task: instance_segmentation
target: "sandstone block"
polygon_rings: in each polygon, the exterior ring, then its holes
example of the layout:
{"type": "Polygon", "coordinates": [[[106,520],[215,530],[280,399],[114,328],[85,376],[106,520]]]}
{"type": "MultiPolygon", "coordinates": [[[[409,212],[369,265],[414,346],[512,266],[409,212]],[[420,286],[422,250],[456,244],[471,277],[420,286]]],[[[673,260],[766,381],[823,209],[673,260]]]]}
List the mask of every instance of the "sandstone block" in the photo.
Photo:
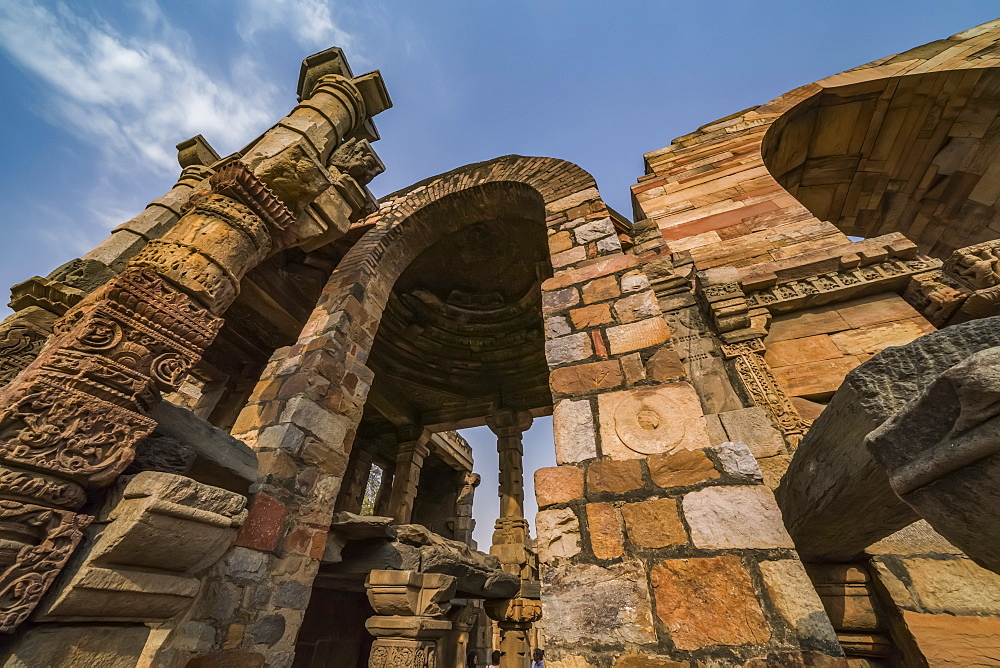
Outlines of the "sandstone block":
{"type": "Polygon", "coordinates": [[[831,340],[840,350],[849,355],[871,355],[879,352],[887,347],[904,345],[927,333],[936,329],[922,317],[916,317],[911,319],[894,321],[836,333],[830,336],[831,340]]]}
{"type": "Polygon", "coordinates": [[[582,246],[576,246],[564,251],[550,255],[550,260],[552,267],[557,269],[586,259],[586,249],[582,246]]]}
{"type": "Polygon", "coordinates": [[[661,348],[654,353],[649,359],[646,365],[646,372],[648,377],[652,380],[663,382],[668,382],[685,378],[686,374],[685,368],[677,352],[666,348],[661,348]]]}
{"type": "Polygon", "coordinates": [[[562,643],[586,645],[622,645],[628,643],[645,644],[657,641],[645,577],[645,569],[642,562],[626,562],[605,567],[590,565],[562,565],[545,569],[542,584],[542,597],[545,602],[545,613],[549,619],[559,619],[559,636],[562,643]]]}
{"type": "Polygon", "coordinates": [[[543,312],[550,313],[561,311],[571,307],[579,303],[580,299],[580,295],[576,288],[570,287],[552,290],[543,290],[542,295],[542,300],[543,312]]]}
{"type": "Polygon", "coordinates": [[[764,342],[767,347],[776,342],[793,339],[797,339],[850,329],[850,325],[835,311],[830,307],[822,307],[774,317],[764,342]]]}
{"type": "Polygon", "coordinates": [[[774,342],[766,345],[765,361],[773,367],[780,367],[838,358],[843,356],[843,352],[836,344],[830,335],[822,334],[801,338],[774,342]]]}
{"type": "Polygon", "coordinates": [[[670,335],[670,329],[662,317],[653,317],[647,319],[613,327],[609,327],[606,332],[612,354],[619,354],[659,345],[667,341],[670,335]]]}
{"type": "Polygon", "coordinates": [[[597,457],[597,449],[594,428],[593,412],[589,400],[574,401],[569,399],[556,402],[553,412],[553,424],[556,459],[558,464],[575,463],[597,457]]]}
{"type": "Polygon", "coordinates": [[[559,466],[537,469],[534,475],[534,486],[537,503],[539,507],[543,507],[559,503],[566,503],[583,497],[584,486],[583,471],[575,466],[559,466]]]}
{"type": "Polygon", "coordinates": [[[545,319],[546,339],[554,339],[571,333],[572,329],[566,317],[562,316],[552,316],[545,319]]]}
{"type": "Polygon", "coordinates": [[[636,653],[623,655],[617,658],[613,664],[613,668],[687,668],[688,664],[675,661],[665,657],[645,654],[637,654],[636,653]]]}
{"type": "Polygon", "coordinates": [[[680,382],[650,387],[643,387],[599,395],[598,404],[602,449],[602,454],[618,459],[629,459],[645,455],[708,447],[709,441],[699,398],[691,384],[680,382]]]}
{"type": "Polygon", "coordinates": [[[879,323],[913,318],[921,316],[916,310],[895,293],[884,293],[850,301],[837,305],[837,312],[851,328],[856,329],[879,323]]]}
{"type": "Polygon", "coordinates": [[[585,359],[593,355],[593,349],[590,337],[585,333],[579,333],[548,340],[545,343],[546,359],[551,366],[565,364],[585,359]]]}
{"type": "Polygon", "coordinates": [[[902,619],[928,664],[935,667],[964,668],[983,668],[997,666],[1000,661],[1000,617],[984,617],[938,614],[922,614],[904,610],[902,619]]]}
{"type": "Polygon", "coordinates": [[[775,429],[764,408],[758,407],[752,407],[717,414],[727,435],[727,441],[746,443],[755,457],[762,458],[785,453],[785,442],[780,432],[775,429]]]}
{"type": "Polygon", "coordinates": [[[633,385],[646,378],[646,371],[639,353],[634,353],[621,357],[620,360],[625,379],[626,384],[633,385]]]}
{"type": "Polygon", "coordinates": [[[561,231],[549,236],[548,243],[550,253],[558,253],[570,249],[574,245],[573,238],[569,231],[561,231]]]}
{"type": "Polygon", "coordinates": [[[237,537],[236,544],[240,546],[266,551],[272,550],[277,542],[287,510],[284,504],[265,493],[261,492],[255,495],[247,517],[237,537]]]}
{"type": "Polygon", "coordinates": [[[614,228],[610,218],[604,218],[598,220],[586,223],[577,227],[573,231],[577,243],[584,244],[614,234],[614,228]]]}
{"type": "Polygon", "coordinates": [[[668,498],[639,502],[622,505],[621,512],[624,519],[629,540],[636,546],[650,548],[661,548],[670,545],[682,545],[687,543],[687,535],[679,516],[676,500],[668,498]]]}
{"type": "Polygon", "coordinates": [[[580,527],[578,518],[571,508],[561,509],[539,511],[536,516],[537,547],[540,559],[544,562],[550,564],[561,558],[570,558],[581,552],[580,539],[580,527]]]}
{"type": "Polygon", "coordinates": [[[582,394],[596,390],[609,389],[621,386],[623,382],[623,376],[618,360],[608,360],[604,361],[558,368],[552,371],[550,375],[550,382],[552,390],[557,393],[566,394],[582,394]]]}
{"type": "Polygon", "coordinates": [[[1000,615],[1000,575],[985,569],[966,558],[948,559],[907,558],[902,560],[910,579],[912,590],[917,594],[925,610],[929,612],[959,615],[1000,615]]]}
{"type": "Polygon", "coordinates": [[[839,388],[847,374],[861,363],[860,359],[854,356],[845,356],[840,358],[829,360],[776,368],[773,372],[778,382],[788,395],[808,398],[822,399],[831,395],[839,388]]]}
{"type": "Polygon", "coordinates": [[[571,310],[569,315],[573,324],[576,329],[584,329],[599,326],[611,322],[612,318],[609,304],[605,303],[599,303],[571,310]]]}
{"type": "Polygon", "coordinates": [[[10,668],[32,668],[46,666],[65,668],[132,668],[137,665],[150,632],[149,628],[142,626],[114,626],[52,627],[42,626],[28,631],[6,648],[4,665],[10,668]]]}
{"type": "Polygon", "coordinates": [[[620,323],[629,323],[646,318],[652,318],[660,315],[660,309],[652,290],[646,290],[622,298],[615,302],[613,309],[615,317],[620,323]]]}
{"type": "Polygon", "coordinates": [[[747,548],[769,549],[774,548],[794,548],[793,544],[784,527],[780,512],[770,490],[763,486],[748,487],[710,487],[685,495],[682,502],[683,512],[691,531],[692,541],[697,547],[710,549],[747,548]]]}
{"type": "Polygon", "coordinates": [[[635,270],[626,273],[621,278],[621,291],[627,293],[649,289],[650,286],[649,281],[645,273],[639,270],[635,270]]]}
{"type": "Polygon", "coordinates": [[[619,296],[620,292],[617,279],[613,276],[606,276],[589,281],[581,286],[581,291],[584,303],[593,303],[608,300],[619,296]]]}
{"type": "Polygon", "coordinates": [[[638,489],[643,485],[641,468],[639,460],[633,459],[631,460],[600,460],[592,462],[587,469],[586,480],[586,489],[589,494],[608,493],[619,494],[638,489]]]}
{"type": "Polygon", "coordinates": [[[681,450],[676,452],[662,455],[652,455],[647,459],[652,481],[657,485],[664,488],[687,486],[710,480],[719,478],[720,474],[703,450],[681,450]]]}
{"type": "Polygon", "coordinates": [[[807,641],[807,646],[814,647],[818,645],[837,654],[838,643],[836,634],[812,583],[799,560],[787,560],[763,561],[759,564],[769,596],[778,612],[795,631],[800,639],[807,641]]]}
{"type": "Polygon", "coordinates": [[[592,503],[586,505],[586,515],[591,545],[594,555],[599,559],[612,559],[622,556],[624,548],[623,543],[622,520],[618,510],[615,506],[609,503],[592,503]]]}
{"type": "Polygon", "coordinates": [[[650,574],[658,616],[668,629],[675,645],[681,650],[694,650],[710,645],[737,645],[768,642],[772,634],[754,592],[752,583],[738,556],[727,555],[718,557],[668,560],[654,566],[650,574]]]}

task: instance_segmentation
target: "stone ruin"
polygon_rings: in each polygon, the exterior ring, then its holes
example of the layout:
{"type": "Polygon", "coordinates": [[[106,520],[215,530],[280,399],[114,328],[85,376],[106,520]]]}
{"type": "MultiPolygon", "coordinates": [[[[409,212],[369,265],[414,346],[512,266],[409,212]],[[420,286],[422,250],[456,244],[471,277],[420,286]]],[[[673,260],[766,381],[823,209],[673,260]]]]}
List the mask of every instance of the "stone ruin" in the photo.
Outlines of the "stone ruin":
{"type": "Polygon", "coordinates": [[[221,158],[200,135],[177,145],[181,177],[169,191],[85,256],[12,288],[12,315],[0,325],[0,652],[3,666],[461,668],[471,650],[484,666],[493,648],[502,651],[501,668],[527,668],[530,649],[544,647],[548,668],[1000,666],[1000,208],[1000,21],[829,77],[698,129],[645,156],[645,173],[632,188],[635,223],[606,206],[590,174],[565,160],[511,155],[454,169],[376,201],[367,186],[385,168],[371,147],[378,134],[372,118],[392,105],[378,71],[357,76],[336,47],[303,61],[296,108],[248,147],[221,158]],[[473,453],[455,430],[481,424],[497,434],[500,510],[490,547],[473,543],[473,453]],[[533,472],[539,509],[533,538],[524,514],[522,435],[535,418],[552,414],[558,466],[533,472]]]}

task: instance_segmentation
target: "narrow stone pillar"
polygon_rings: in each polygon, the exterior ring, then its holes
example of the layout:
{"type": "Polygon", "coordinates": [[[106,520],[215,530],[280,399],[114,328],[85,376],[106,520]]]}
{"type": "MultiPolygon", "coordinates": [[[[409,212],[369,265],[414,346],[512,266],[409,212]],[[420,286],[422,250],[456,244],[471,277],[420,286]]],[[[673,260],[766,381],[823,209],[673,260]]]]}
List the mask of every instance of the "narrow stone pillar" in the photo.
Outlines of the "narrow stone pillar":
{"type": "Polygon", "coordinates": [[[469,471],[462,474],[456,499],[454,539],[465,544],[472,546],[473,542],[473,532],[476,525],[472,515],[474,494],[476,487],[481,483],[481,477],[477,474],[469,471]]]}
{"type": "Polygon", "coordinates": [[[445,617],[456,589],[456,579],[452,576],[404,571],[372,570],[366,581],[367,596],[376,614],[366,621],[366,629],[376,637],[369,658],[369,668],[433,668],[442,663],[438,647],[440,639],[452,629],[452,622],[445,617]]]}
{"type": "Polygon", "coordinates": [[[400,443],[398,447],[396,458],[396,464],[390,496],[389,507],[390,514],[397,523],[405,524],[411,521],[414,502],[417,494],[420,475],[424,459],[429,455],[430,451],[428,444],[430,434],[421,434],[417,439],[400,443]]]}
{"type": "Polygon", "coordinates": [[[525,572],[528,563],[526,547],[528,537],[528,526],[524,516],[523,468],[522,461],[523,454],[522,433],[530,427],[533,418],[526,413],[515,413],[508,411],[501,411],[488,418],[487,425],[498,436],[500,516],[496,523],[490,553],[498,557],[504,570],[524,578],[531,576],[525,572]]]}
{"type": "Polygon", "coordinates": [[[500,668],[525,668],[529,665],[531,648],[529,638],[532,623],[541,619],[541,602],[534,599],[517,598],[486,601],[485,607],[488,615],[498,622],[501,637],[500,642],[501,659],[500,668]]]}

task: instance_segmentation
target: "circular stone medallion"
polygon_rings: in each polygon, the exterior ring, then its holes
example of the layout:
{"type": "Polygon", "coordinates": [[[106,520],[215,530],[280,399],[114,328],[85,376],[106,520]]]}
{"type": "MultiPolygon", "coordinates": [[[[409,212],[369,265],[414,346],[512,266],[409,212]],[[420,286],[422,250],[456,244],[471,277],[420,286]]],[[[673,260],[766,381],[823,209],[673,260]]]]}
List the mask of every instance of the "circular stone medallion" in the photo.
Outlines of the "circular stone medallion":
{"type": "Polygon", "coordinates": [[[680,446],[685,440],[688,421],[682,413],[688,407],[685,402],[676,400],[672,395],[654,391],[650,392],[635,393],[623,400],[614,410],[614,418],[615,432],[622,443],[635,452],[642,454],[654,454],[668,452],[680,446]]]}

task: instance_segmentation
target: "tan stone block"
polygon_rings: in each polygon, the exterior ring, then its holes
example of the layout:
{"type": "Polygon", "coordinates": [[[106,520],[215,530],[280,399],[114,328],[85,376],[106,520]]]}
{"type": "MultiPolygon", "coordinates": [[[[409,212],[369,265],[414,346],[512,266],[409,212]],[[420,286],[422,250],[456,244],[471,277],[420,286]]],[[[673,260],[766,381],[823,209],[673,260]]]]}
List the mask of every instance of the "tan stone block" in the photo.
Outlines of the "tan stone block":
{"type": "Polygon", "coordinates": [[[595,556],[599,559],[613,559],[621,556],[624,550],[623,541],[622,520],[617,508],[609,503],[592,503],[586,505],[586,514],[591,546],[595,556]]]}
{"type": "Polygon", "coordinates": [[[546,359],[550,365],[558,365],[583,360],[593,355],[593,349],[590,337],[585,333],[579,333],[548,340],[545,343],[546,359]]]}
{"type": "Polygon", "coordinates": [[[683,513],[691,532],[692,542],[698,547],[708,549],[725,549],[732,548],[755,549],[793,548],[794,544],[785,529],[780,512],[771,490],[764,486],[734,486],[730,487],[709,487],[684,495],[682,502],[683,513]]]}
{"type": "Polygon", "coordinates": [[[765,485],[772,490],[776,489],[788,467],[793,455],[780,454],[772,456],[758,459],[758,464],[761,470],[765,485]]]}
{"type": "Polygon", "coordinates": [[[582,246],[576,246],[567,250],[549,255],[552,267],[557,269],[586,259],[586,248],[582,246]]]}
{"type": "Polygon", "coordinates": [[[558,620],[559,639],[565,646],[624,645],[647,645],[658,641],[653,620],[644,565],[636,560],[602,566],[583,564],[566,564],[543,569],[542,596],[544,602],[544,614],[551,620],[558,620]]]}
{"type": "Polygon", "coordinates": [[[698,395],[689,383],[680,382],[657,386],[643,387],[598,395],[598,404],[602,454],[617,459],[627,459],[652,454],[659,454],[687,449],[701,449],[710,445],[698,395]]]}
{"type": "Polygon", "coordinates": [[[639,353],[633,353],[620,358],[621,365],[625,376],[625,380],[628,385],[633,385],[646,378],[646,371],[639,353]]]}
{"type": "Polygon", "coordinates": [[[686,377],[686,371],[677,352],[666,348],[661,348],[654,353],[649,359],[646,364],[646,375],[652,380],[660,382],[667,382],[682,379],[686,377]]]}
{"type": "Polygon", "coordinates": [[[605,276],[591,281],[582,285],[581,290],[584,303],[590,304],[615,298],[620,295],[620,292],[617,280],[614,276],[605,276]]]}
{"type": "Polygon", "coordinates": [[[601,303],[574,309],[569,312],[570,317],[573,324],[576,329],[582,329],[599,326],[613,321],[610,309],[610,305],[606,303],[601,303]]]}
{"type": "Polygon", "coordinates": [[[647,318],[657,317],[661,315],[658,303],[652,290],[647,290],[629,295],[620,299],[614,303],[613,311],[616,319],[622,323],[628,323],[647,318]]]}
{"type": "Polygon", "coordinates": [[[662,455],[651,455],[648,459],[650,474],[654,484],[664,488],[677,487],[697,484],[705,481],[720,478],[720,473],[715,468],[712,462],[702,450],[681,450],[676,452],[662,455]]]}
{"type": "Polygon", "coordinates": [[[777,611],[794,630],[799,638],[819,640],[832,647],[837,645],[836,634],[826,614],[815,588],[800,561],[791,559],[770,561],[761,561],[759,565],[767,591],[777,611]]]}
{"type": "Polygon", "coordinates": [[[654,317],[623,325],[609,327],[606,332],[612,354],[619,354],[650,347],[657,346],[667,341],[670,335],[670,328],[662,317],[654,317]]]}
{"type": "Polygon", "coordinates": [[[785,453],[786,449],[784,440],[781,434],[773,425],[765,409],[758,407],[751,407],[717,414],[726,433],[728,441],[746,443],[753,455],[759,459],[785,453]]]}
{"type": "Polygon", "coordinates": [[[537,503],[539,507],[560,503],[566,503],[583,497],[584,486],[582,469],[572,466],[558,466],[536,469],[534,476],[534,486],[537,503]]]}
{"type": "Polygon", "coordinates": [[[943,559],[909,558],[902,560],[911,581],[912,590],[917,594],[926,611],[938,613],[980,615],[1000,615],[1000,575],[983,568],[966,558],[943,559]]]}
{"type": "Polygon", "coordinates": [[[548,668],[597,668],[584,657],[579,655],[568,655],[558,659],[553,659],[545,658],[545,663],[548,668]]]}
{"type": "Polygon", "coordinates": [[[630,460],[600,460],[592,462],[587,468],[586,479],[586,487],[588,494],[594,494],[606,492],[618,494],[638,489],[643,486],[641,465],[637,459],[630,460]]]}
{"type": "Polygon", "coordinates": [[[597,457],[595,426],[592,408],[589,400],[584,399],[579,401],[567,400],[558,401],[553,410],[553,429],[557,463],[561,464],[578,462],[597,457]]]}
{"type": "Polygon", "coordinates": [[[821,399],[829,397],[839,388],[848,372],[858,366],[861,362],[856,356],[846,356],[837,359],[777,368],[773,370],[775,377],[780,385],[788,395],[808,398],[821,399]]]}
{"type": "Polygon", "coordinates": [[[829,335],[823,334],[803,338],[774,342],[766,346],[765,361],[773,367],[779,367],[806,363],[842,357],[844,353],[834,342],[829,335]]]}
{"type": "Polygon", "coordinates": [[[767,336],[764,341],[766,346],[771,346],[775,342],[846,330],[851,328],[841,315],[834,310],[832,306],[800,311],[792,314],[773,317],[767,336]]]}
{"type": "Polygon", "coordinates": [[[560,231],[548,237],[548,244],[550,253],[558,253],[570,249],[574,244],[572,236],[569,231],[560,231]]]}
{"type": "Polygon", "coordinates": [[[903,620],[928,665],[943,668],[985,668],[1000,665],[1000,617],[961,616],[941,614],[924,614],[903,610],[903,620]]]}
{"type": "Polygon", "coordinates": [[[686,668],[689,664],[672,660],[666,657],[644,654],[626,654],[616,659],[612,668],[686,668]]]}
{"type": "Polygon", "coordinates": [[[851,328],[858,329],[874,324],[917,317],[921,315],[899,296],[893,293],[884,293],[850,301],[837,305],[837,312],[841,315],[851,328]]]}
{"type": "Polygon", "coordinates": [[[953,545],[937,532],[924,520],[920,520],[869,546],[866,550],[867,554],[913,555],[941,554],[954,555],[963,555],[962,551],[953,545]]]}
{"type": "Polygon", "coordinates": [[[622,505],[621,512],[624,519],[629,540],[636,546],[650,548],[661,548],[670,545],[680,545],[687,544],[687,535],[679,515],[676,501],[671,498],[662,498],[622,505]]]}
{"type": "Polygon", "coordinates": [[[796,410],[803,419],[810,420],[816,420],[826,407],[826,405],[812,401],[799,397],[789,397],[796,410]]]}
{"type": "Polygon", "coordinates": [[[936,330],[933,326],[921,317],[903,320],[879,324],[853,330],[848,330],[831,335],[832,342],[846,354],[857,355],[872,355],[879,352],[887,347],[904,345],[927,333],[936,330]]]}
{"type": "Polygon", "coordinates": [[[658,616],[667,628],[676,647],[682,650],[694,650],[711,645],[737,645],[768,642],[771,632],[755,594],[752,583],[738,556],[726,555],[717,557],[667,560],[654,566],[650,574],[658,616]]]}
{"type": "Polygon", "coordinates": [[[572,509],[566,508],[562,509],[538,511],[535,518],[536,536],[536,545],[540,559],[546,563],[552,563],[559,559],[573,557],[581,551],[580,540],[580,527],[578,518],[572,509]]]}
{"type": "Polygon", "coordinates": [[[621,386],[623,382],[623,376],[617,359],[565,367],[553,370],[550,375],[550,385],[554,392],[564,394],[582,394],[596,390],[609,389],[621,386]]]}

